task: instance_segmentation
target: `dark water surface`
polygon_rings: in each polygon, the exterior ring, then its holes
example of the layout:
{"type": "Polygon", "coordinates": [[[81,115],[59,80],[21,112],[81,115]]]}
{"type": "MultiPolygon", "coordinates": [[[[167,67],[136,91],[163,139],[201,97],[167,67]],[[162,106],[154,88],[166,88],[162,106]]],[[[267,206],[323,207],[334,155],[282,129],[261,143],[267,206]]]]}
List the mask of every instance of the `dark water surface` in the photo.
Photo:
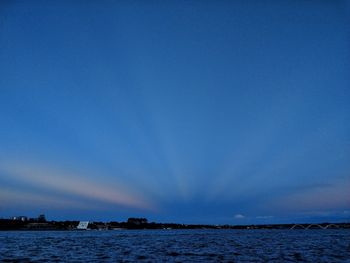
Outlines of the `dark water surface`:
{"type": "Polygon", "coordinates": [[[0,231],[0,262],[92,262],[132,262],[136,261],[157,262],[286,262],[302,261],[311,262],[350,262],[350,230],[340,230],[329,229],[325,230],[143,230],[97,231],[29,231],[25,232],[17,231],[0,231]]]}

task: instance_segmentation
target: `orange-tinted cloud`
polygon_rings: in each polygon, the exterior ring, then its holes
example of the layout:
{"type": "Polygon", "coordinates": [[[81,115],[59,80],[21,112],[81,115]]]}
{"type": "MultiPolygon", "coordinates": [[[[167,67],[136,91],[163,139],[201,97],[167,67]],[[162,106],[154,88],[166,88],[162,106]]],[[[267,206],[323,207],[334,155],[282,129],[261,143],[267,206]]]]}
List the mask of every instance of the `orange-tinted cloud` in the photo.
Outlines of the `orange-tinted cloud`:
{"type": "Polygon", "coordinates": [[[153,207],[150,203],[140,196],[133,195],[126,187],[115,185],[113,181],[100,181],[81,174],[72,173],[68,171],[62,171],[48,167],[10,163],[6,165],[2,164],[0,168],[4,173],[11,176],[11,180],[30,185],[46,191],[52,191],[68,195],[117,205],[132,208],[147,210],[153,209],[153,207]]]}

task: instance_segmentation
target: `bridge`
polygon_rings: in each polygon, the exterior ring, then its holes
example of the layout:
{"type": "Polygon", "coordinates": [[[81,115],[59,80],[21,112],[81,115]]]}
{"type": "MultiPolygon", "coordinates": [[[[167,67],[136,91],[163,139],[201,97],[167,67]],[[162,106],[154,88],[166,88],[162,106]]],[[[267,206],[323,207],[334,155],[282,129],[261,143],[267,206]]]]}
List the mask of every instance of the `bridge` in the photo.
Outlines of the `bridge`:
{"type": "Polygon", "coordinates": [[[339,229],[339,226],[335,225],[336,224],[332,224],[324,225],[325,226],[318,224],[295,224],[289,229],[311,229],[309,228],[314,229],[322,229],[335,228],[339,229]]]}

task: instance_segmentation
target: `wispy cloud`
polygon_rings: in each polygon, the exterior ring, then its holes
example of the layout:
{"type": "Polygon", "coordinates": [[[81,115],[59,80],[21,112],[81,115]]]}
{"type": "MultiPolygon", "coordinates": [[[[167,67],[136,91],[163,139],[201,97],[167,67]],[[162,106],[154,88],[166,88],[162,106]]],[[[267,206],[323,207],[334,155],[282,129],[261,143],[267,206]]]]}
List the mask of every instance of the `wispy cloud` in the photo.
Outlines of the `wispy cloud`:
{"type": "Polygon", "coordinates": [[[236,219],[245,219],[245,216],[241,214],[237,214],[233,217],[236,219]]]}
{"type": "Polygon", "coordinates": [[[68,208],[83,209],[98,209],[99,207],[90,203],[82,201],[74,200],[60,196],[52,196],[45,194],[35,193],[27,190],[27,191],[13,189],[9,189],[1,188],[0,195],[0,209],[6,209],[8,205],[18,207],[22,207],[31,208],[40,206],[40,208],[47,208],[64,209],[68,208]]]}
{"type": "Polygon", "coordinates": [[[347,209],[350,204],[350,195],[349,191],[350,187],[350,183],[349,180],[336,180],[331,183],[322,185],[321,184],[307,188],[302,188],[298,191],[289,194],[279,198],[277,202],[275,200],[273,206],[286,211],[300,211],[298,212],[307,211],[328,210],[347,209]]]}
{"type": "MultiPolygon", "coordinates": [[[[82,174],[78,174],[67,171],[60,170],[49,167],[34,165],[30,165],[18,163],[8,163],[6,164],[0,164],[0,170],[5,174],[9,175],[10,180],[14,180],[18,182],[24,183],[46,191],[51,191],[75,197],[76,198],[80,198],[127,207],[148,210],[153,209],[153,205],[144,198],[133,193],[125,187],[114,185],[110,179],[108,182],[98,180],[99,177],[94,177],[97,179],[92,179],[82,174]]],[[[37,193],[36,195],[30,195],[30,199],[40,199],[40,197],[37,193]]],[[[51,198],[47,199],[47,192],[45,198],[47,202],[51,201],[57,203],[51,198]]],[[[19,200],[18,198],[15,198],[16,192],[11,192],[12,198],[19,200]]],[[[10,191],[6,193],[10,196],[10,191]]],[[[2,194],[3,198],[7,194],[2,194]]],[[[17,193],[18,195],[22,195],[21,193],[17,193]]]]}

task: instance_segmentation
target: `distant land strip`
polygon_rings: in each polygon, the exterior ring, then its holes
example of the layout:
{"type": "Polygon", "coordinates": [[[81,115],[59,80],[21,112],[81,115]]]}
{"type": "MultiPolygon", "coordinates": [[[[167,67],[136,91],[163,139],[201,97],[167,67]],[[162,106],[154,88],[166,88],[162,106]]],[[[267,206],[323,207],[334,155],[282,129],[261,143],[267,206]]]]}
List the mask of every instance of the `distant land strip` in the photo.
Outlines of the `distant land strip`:
{"type": "MultiPolygon", "coordinates": [[[[173,229],[249,229],[292,229],[290,230],[299,229],[307,230],[310,229],[350,229],[350,222],[338,223],[333,223],[325,222],[321,223],[289,224],[264,224],[242,225],[217,225],[195,224],[162,223],[150,222],[145,218],[130,218],[125,222],[119,222],[115,221],[105,222],[92,222],[86,221],[86,225],[85,230],[116,230],[149,229],[162,229],[166,230],[173,229]]],[[[0,230],[4,231],[13,230],[78,230],[80,221],[47,221],[43,215],[42,215],[37,218],[28,218],[24,216],[19,217],[15,217],[11,219],[0,219],[0,230]]]]}

